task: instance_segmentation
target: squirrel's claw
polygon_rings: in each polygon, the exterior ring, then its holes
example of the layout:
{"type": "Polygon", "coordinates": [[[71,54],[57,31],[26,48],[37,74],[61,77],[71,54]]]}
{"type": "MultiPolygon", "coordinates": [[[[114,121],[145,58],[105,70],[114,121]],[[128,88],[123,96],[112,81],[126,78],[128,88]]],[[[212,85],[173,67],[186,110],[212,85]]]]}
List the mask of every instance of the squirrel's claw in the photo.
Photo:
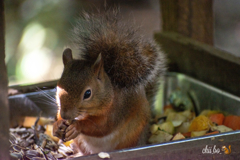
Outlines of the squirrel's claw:
{"type": "Polygon", "coordinates": [[[70,125],[66,130],[65,138],[64,141],[68,141],[75,138],[80,134],[80,130],[77,128],[77,123],[74,123],[70,125]]]}
{"type": "Polygon", "coordinates": [[[61,139],[65,138],[64,137],[65,131],[67,127],[66,123],[65,125],[65,120],[60,120],[56,121],[53,125],[53,135],[61,139]]]}

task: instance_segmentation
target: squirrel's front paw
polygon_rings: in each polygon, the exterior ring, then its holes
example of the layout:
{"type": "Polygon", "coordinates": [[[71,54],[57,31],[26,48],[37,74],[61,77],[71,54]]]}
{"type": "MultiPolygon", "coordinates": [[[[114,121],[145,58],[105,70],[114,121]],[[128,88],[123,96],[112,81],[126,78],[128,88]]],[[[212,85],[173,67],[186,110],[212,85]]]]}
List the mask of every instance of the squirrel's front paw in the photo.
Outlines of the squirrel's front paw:
{"type": "Polygon", "coordinates": [[[56,121],[53,125],[53,135],[61,139],[64,139],[65,137],[65,131],[68,126],[66,124],[66,120],[61,119],[61,120],[56,121]]]}
{"type": "Polygon", "coordinates": [[[78,123],[76,120],[75,122],[74,122],[69,126],[67,128],[65,133],[65,137],[64,141],[68,141],[75,138],[81,133],[81,129],[79,128],[78,123]]]}

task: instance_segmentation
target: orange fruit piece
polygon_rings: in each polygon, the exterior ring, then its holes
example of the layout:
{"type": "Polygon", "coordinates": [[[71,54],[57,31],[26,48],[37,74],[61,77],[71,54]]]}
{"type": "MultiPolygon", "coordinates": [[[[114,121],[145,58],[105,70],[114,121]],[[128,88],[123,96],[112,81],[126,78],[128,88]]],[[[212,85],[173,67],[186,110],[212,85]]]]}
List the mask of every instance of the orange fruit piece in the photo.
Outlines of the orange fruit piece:
{"type": "Polygon", "coordinates": [[[238,116],[232,115],[227,116],[225,117],[223,125],[227,126],[228,127],[233,129],[234,130],[239,130],[240,128],[240,117],[238,116]]]}
{"type": "Polygon", "coordinates": [[[218,131],[212,131],[214,132],[207,133],[204,135],[209,135],[221,133],[218,131]]]}
{"type": "Polygon", "coordinates": [[[200,115],[194,119],[191,123],[189,127],[189,132],[196,131],[198,131],[209,130],[212,125],[213,125],[210,119],[207,117],[203,115],[200,115]]]}
{"type": "Polygon", "coordinates": [[[219,125],[222,125],[224,120],[224,115],[221,113],[216,113],[218,114],[213,114],[209,116],[209,119],[213,122],[219,125]]]}

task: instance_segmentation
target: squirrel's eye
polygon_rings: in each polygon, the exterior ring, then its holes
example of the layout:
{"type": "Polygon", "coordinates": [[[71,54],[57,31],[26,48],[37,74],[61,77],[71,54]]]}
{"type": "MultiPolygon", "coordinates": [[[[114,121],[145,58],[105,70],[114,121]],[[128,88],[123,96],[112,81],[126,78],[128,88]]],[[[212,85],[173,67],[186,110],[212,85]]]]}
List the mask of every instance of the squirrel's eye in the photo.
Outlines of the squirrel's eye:
{"type": "Polygon", "coordinates": [[[83,100],[84,99],[88,99],[91,95],[91,90],[89,88],[84,94],[83,100]]]}

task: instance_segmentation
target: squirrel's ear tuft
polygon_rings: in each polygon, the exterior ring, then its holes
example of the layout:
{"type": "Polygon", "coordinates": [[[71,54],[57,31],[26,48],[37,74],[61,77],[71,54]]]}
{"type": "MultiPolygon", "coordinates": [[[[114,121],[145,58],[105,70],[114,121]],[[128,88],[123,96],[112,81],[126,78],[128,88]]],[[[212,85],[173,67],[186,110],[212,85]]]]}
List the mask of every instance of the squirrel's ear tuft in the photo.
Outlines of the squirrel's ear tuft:
{"type": "Polygon", "coordinates": [[[69,62],[73,60],[72,54],[72,50],[69,48],[68,48],[64,50],[62,58],[63,60],[63,64],[65,65],[69,62]]]}
{"type": "Polygon", "coordinates": [[[103,62],[101,54],[101,52],[98,56],[98,57],[93,66],[93,68],[94,72],[98,79],[102,79],[101,78],[103,75],[103,70],[104,72],[103,66],[103,62]]]}

